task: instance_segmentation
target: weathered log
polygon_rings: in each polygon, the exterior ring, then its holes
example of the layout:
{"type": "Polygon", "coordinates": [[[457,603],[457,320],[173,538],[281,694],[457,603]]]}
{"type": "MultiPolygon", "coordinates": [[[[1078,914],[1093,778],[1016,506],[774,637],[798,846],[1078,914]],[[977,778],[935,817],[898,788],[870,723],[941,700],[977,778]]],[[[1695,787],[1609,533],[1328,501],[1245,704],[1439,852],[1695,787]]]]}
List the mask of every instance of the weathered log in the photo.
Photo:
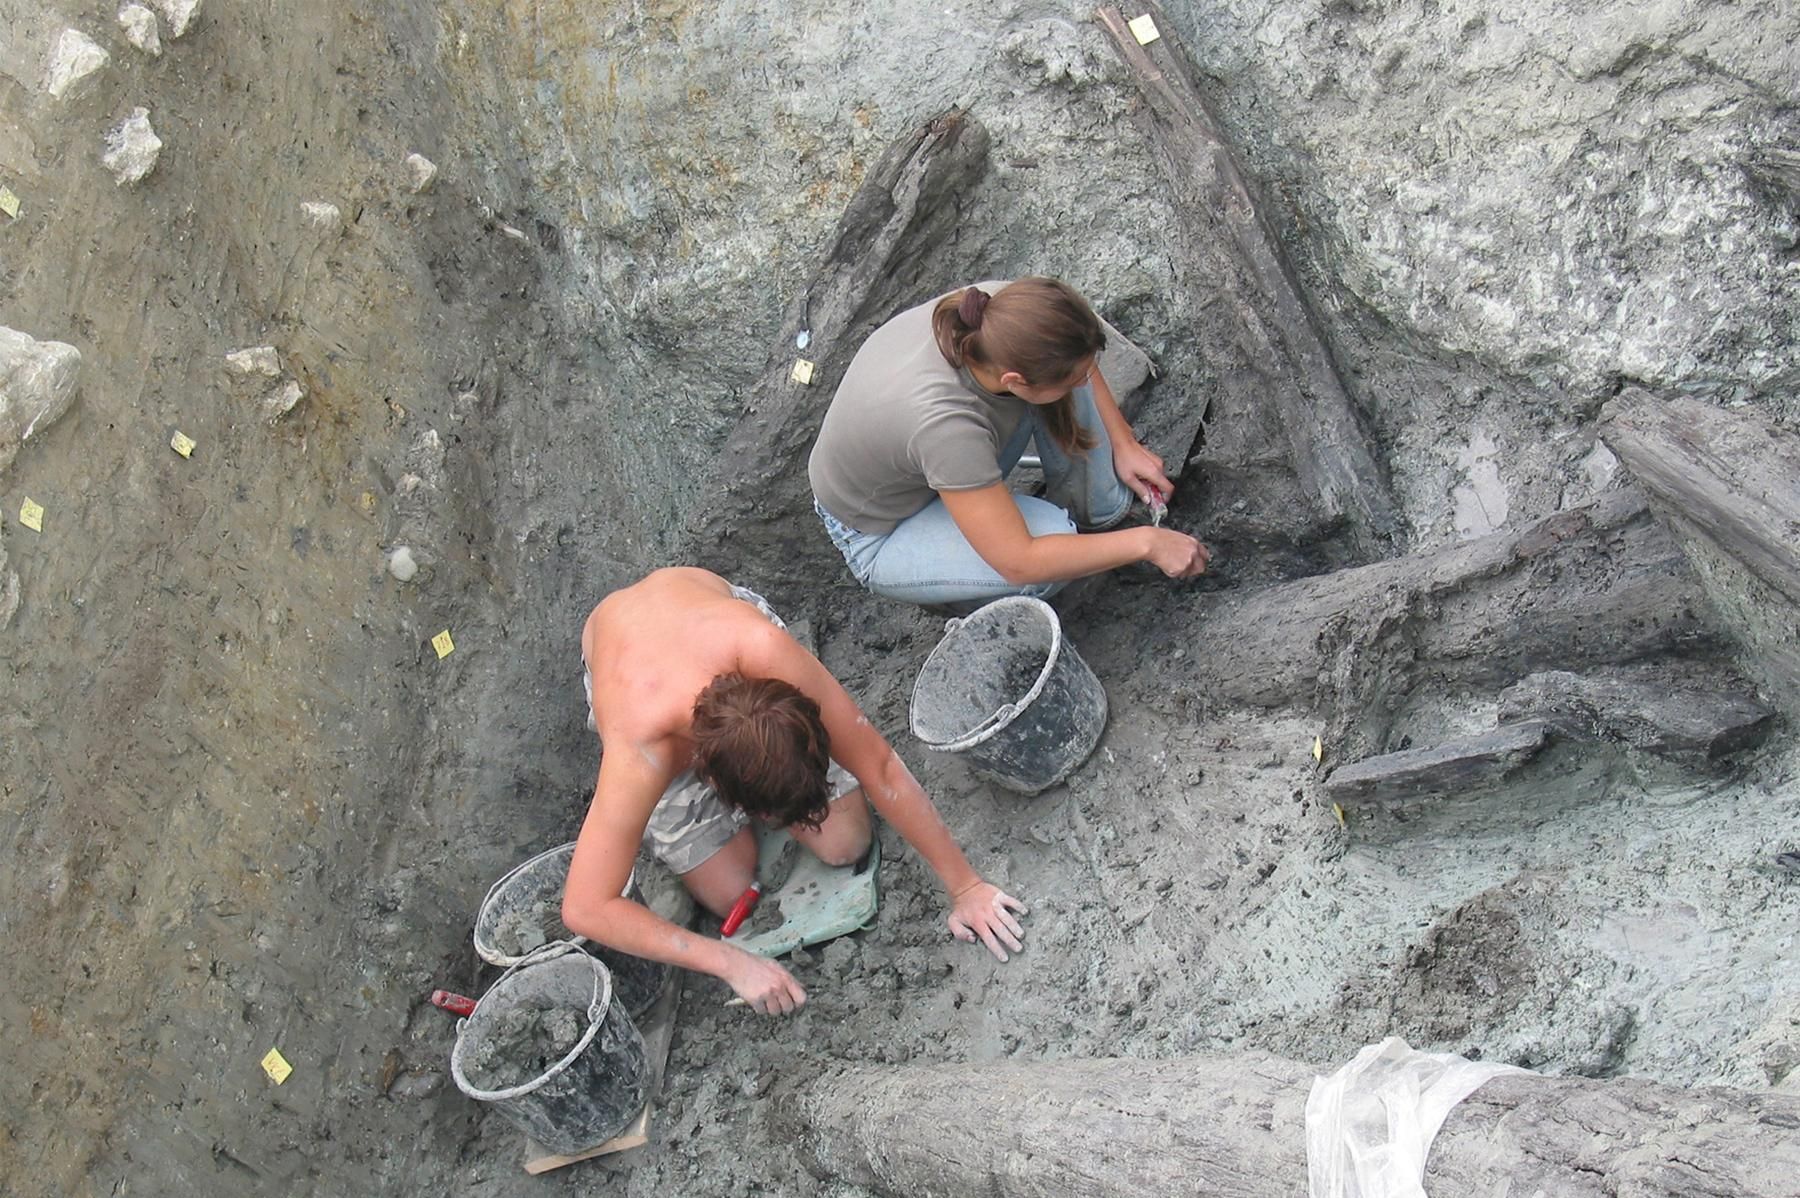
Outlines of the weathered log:
{"type": "Polygon", "coordinates": [[[1502,720],[1539,719],[1549,722],[1562,736],[1589,740],[1616,741],[1660,755],[1712,759],[1761,744],[1775,727],[1775,712],[1760,701],[1741,677],[1716,665],[1657,663],[1614,669],[1600,668],[1586,675],[1557,670],[1530,675],[1501,693],[1499,715],[1502,720]]]}
{"type": "Polygon", "coordinates": [[[1548,741],[1550,729],[1546,722],[1533,720],[1501,727],[1492,731],[1456,738],[1428,748],[1412,749],[1367,758],[1336,769],[1326,781],[1327,796],[1339,803],[1377,799],[1404,799],[1465,791],[1504,779],[1537,755],[1548,741]]]}
{"type": "Polygon", "coordinates": [[[1387,724],[1419,686],[1428,683],[1497,691],[1533,672],[1624,663],[1672,652],[1711,650],[1723,644],[1711,626],[1712,612],[1678,548],[1636,491],[1619,491],[1532,524],[1437,550],[1246,592],[1227,592],[1192,608],[1192,617],[1171,632],[1190,644],[1230,646],[1197,659],[1193,681],[1202,694],[1230,703],[1259,707],[1307,704],[1330,714],[1329,743],[1347,758],[1388,751],[1387,724]]]}
{"type": "Polygon", "coordinates": [[[679,559],[729,574],[752,575],[778,605],[836,554],[813,512],[805,461],[826,407],[857,349],[872,331],[906,304],[918,301],[943,284],[937,248],[949,241],[964,196],[984,174],[988,142],[986,130],[968,114],[951,108],[895,142],[874,165],[846,208],[830,247],[808,285],[786,309],[770,359],[751,392],[747,409],[719,455],[719,475],[697,502],[680,544],[679,559]],[[812,363],[810,382],[797,382],[792,373],[799,358],[812,363]],[[808,334],[805,349],[796,348],[802,332],[808,334]]]}
{"type": "Polygon", "coordinates": [[[1662,400],[1635,389],[1606,405],[1599,432],[1630,474],[1648,491],[1659,514],[1666,520],[1743,649],[1742,664],[1790,717],[1800,718],[1800,436],[1780,430],[1758,415],[1712,407],[1687,399],[1662,400]]]}
{"type": "MultiPolygon", "coordinates": [[[[1390,555],[1402,532],[1385,474],[1263,206],[1197,86],[1191,64],[1173,39],[1174,26],[1155,4],[1144,4],[1162,35],[1146,47],[1137,42],[1118,7],[1102,7],[1098,14],[1143,94],[1150,128],[1170,183],[1180,261],[1189,286],[1210,296],[1197,320],[1200,348],[1219,379],[1201,460],[1236,476],[1267,470],[1266,415],[1271,408],[1293,473],[1325,526],[1347,522],[1357,549],[1366,558],[1390,555]]],[[[1272,511],[1268,525],[1279,528],[1285,517],[1272,511]]]]}
{"type": "MultiPolygon", "coordinates": [[[[885,1195],[998,1198],[1134,1198],[1148,1194],[1201,1194],[1222,1198],[1293,1198],[1307,1190],[1304,1109],[1314,1070],[1290,1060],[1251,1051],[1242,1055],[1156,1060],[1116,1059],[1030,1063],[1000,1062],[855,1070],[823,1079],[778,1103],[776,1118],[815,1176],[849,1182],[885,1195]]],[[[1686,1090],[1638,1079],[1602,1080],[1511,1074],[1490,1080],[1450,1112],[1429,1157],[1424,1188],[1437,1195],[1543,1194],[1579,1198],[1632,1194],[1635,1198],[1792,1198],[1800,1169],[1800,1098],[1717,1088],[1686,1090]]]]}

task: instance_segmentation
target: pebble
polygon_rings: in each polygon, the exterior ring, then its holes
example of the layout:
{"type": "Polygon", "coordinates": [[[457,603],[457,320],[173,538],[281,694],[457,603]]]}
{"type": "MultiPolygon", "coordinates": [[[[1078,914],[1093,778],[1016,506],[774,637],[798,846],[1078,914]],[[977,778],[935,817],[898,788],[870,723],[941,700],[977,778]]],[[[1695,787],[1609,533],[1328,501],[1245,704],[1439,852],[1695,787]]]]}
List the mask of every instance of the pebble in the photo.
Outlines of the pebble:
{"type": "Polygon", "coordinates": [[[123,6],[117,14],[118,22],[128,41],[134,46],[152,56],[161,56],[161,48],[157,17],[153,11],[141,4],[131,3],[123,6]]]}
{"type": "Polygon", "coordinates": [[[410,581],[416,575],[418,566],[409,547],[400,546],[389,555],[387,566],[390,573],[397,581],[404,582],[410,581]]]}
{"type": "Polygon", "coordinates": [[[438,168],[432,161],[417,153],[412,153],[404,160],[408,171],[410,189],[415,194],[422,193],[430,187],[438,172],[438,168]]]}
{"type": "Polygon", "coordinates": [[[105,135],[106,149],[102,157],[103,165],[114,174],[117,184],[123,186],[139,182],[154,169],[163,143],[155,134],[146,108],[140,107],[132,110],[131,114],[105,135]]]}
{"type": "Polygon", "coordinates": [[[52,49],[46,73],[45,87],[51,96],[60,98],[68,89],[106,65],[110,57],[106,51],[80,31],[69,28],[61,31],[52,49]]]}
{"type": "Polygon", "coordinates": [[[179,39],[189,30],[201,7],[201,0],[152,0],[168,23],[170,39],[179,39]]]}

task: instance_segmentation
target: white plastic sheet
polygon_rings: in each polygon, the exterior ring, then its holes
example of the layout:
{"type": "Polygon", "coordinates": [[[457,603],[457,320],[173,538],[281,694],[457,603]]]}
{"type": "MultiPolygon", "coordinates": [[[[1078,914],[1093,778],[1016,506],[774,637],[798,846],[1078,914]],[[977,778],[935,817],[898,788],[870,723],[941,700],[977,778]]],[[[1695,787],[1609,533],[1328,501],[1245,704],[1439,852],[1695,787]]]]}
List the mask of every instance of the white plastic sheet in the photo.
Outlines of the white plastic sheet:
{"type": "Polygon", "coordinates": [[[1494,1075],[1524,1071],[1510,1065],[1470,1061],[1453,1054],[1416,1052],[1397,1036],[1366,1048],[1330,1077],[1316,1077],[1305,1109],[1310,1198],[1428,1198],[1422,1183],[1431,1143],[1452,1108],[1494,1075]]]}

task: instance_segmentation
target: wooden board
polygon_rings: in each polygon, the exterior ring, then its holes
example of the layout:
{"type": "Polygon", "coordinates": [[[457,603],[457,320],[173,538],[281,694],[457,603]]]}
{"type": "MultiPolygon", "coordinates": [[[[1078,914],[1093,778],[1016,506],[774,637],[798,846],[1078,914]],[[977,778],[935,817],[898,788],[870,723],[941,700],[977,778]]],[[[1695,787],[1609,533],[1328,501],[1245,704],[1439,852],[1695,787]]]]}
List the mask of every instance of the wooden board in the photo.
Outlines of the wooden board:
{"type": "Polygon", "coordinates": [[[651,1068],[651,1082],[645,1107],[628,1127],[618,1135],[595,1147],[571,1154],[555,1153],[526,1136],[524,1166],[526,1173],[535,1175],[561,1168],[574,1163],[639,1147],[649,1142],[650,1109],[660,1091],[675,1024],[681,986],[680,972],[672,969],[661,994],[640,1022],[640,1032],[645,1044],[647,1065],[651,1068]]]}

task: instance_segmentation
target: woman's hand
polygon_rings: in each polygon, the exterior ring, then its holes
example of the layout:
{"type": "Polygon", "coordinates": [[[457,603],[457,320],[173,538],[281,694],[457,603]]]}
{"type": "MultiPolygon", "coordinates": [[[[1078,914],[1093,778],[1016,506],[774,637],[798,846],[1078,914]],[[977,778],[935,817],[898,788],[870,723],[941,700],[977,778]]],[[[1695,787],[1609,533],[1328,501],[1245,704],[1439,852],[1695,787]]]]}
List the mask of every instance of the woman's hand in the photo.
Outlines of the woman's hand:
{"type": "Polygon", "coordinates": [[[1116,476],[1142,501],[1149,502],[1151,486],[1160,491],[1166,501],[1172,498],[1175,488],[1164,472],[1164,461],[1135,440],[1116,441],[1113,448],[1113,463],[1116,476]]]}
{"type": "Polygon", "coordinates": [[[1150,549],[1143,559],[1162,571],[1171,578],[1184,579],[1195,577],[1204,572],[1209,564],[1210,553],[1205,545],[1187,534],[1164,528],[1147,528],[1139,531],[1150,534],[1150,549]]]}
{"type": "Polygon", "coordinates": [[[806,1002],[806,992],[786,969],[774,962],[741,949],[735,949],[735,956],[721,977],[747,1005],[761,1015],[791,1014],[806,1002]]]}
{"type": "Polygon", "coordinates": [[[1013,913],[1029,914],[1023,903],[986,882],[977,881],[953,897],[953,909],[947,920],[949,929],[956,938],[970,943],[979,939],[1002,964],[1008,960],[1007,950],[1021,952],[1023,929],[1013,913]]]}

